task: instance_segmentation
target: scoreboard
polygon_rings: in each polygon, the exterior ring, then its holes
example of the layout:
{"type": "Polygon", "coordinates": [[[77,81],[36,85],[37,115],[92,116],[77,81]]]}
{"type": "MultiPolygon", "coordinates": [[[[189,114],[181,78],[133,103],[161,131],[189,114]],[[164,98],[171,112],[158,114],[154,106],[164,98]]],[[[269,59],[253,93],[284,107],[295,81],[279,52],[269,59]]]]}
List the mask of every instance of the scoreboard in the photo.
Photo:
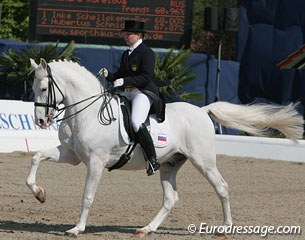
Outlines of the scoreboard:
{"type": "Polygon", "coordinates": [[[112,45],[125,45],[121,31],[124,27],[124,20],[133,20],[145,22],[146,38],[147,44],[152,47],[168,48],[173,46],[178,48],[182,46],[189,47],[191,39],[192,13],[192,0],[127,0],[30,0],[30,32],[29,39],[33,41],[56,41],[67,42],[73,40],[78,43],[112,45]]]}

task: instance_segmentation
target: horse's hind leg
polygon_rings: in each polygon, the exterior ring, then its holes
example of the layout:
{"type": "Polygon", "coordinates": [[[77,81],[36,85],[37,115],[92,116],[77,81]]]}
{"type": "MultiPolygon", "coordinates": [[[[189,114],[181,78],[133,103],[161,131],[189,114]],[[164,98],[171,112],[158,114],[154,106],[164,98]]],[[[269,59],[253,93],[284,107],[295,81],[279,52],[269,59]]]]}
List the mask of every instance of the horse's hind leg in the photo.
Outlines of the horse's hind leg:
{"type": "Polygon", "coordinates": [[[54,162],[67,163],[74,164],[72,165],[76,165],[81,162],[80,161],[75,155],[72,151],[69,150],[64,148],[60,145],[55,148],[53,148],[46,150],[40,151],[35,154],[32,159],[29,174],[27,178],[26,184],[31,190],[34,195],[39,201],[39,202],[44,203],[46,199],[46,195],[45,190],[41,187],[36,185],[36,176],[39,165],[41,161],[46,161],[46,160],[54,162]]]}
{"type": "Polygon", "coordinates": [[[200,154],[201,157],[195,157],[189,158],[193,164],[208,180],[215,190],[221,202],[222,206],[223,213],[224,219],[224,225],[228,225],[232,224],[231,210],[230,207],[229,196],[228,185],[219,172],[216,165],[216,154],[214,154],[208,153],[210,154],[205,154],[205,156],[203,160],[202,158],[203,154],[200,154]]]}
{"type": "Polygon", "coordinates": [[[163,166],[160,169],[160,178],[162,186],[163,192],[163,204],[157,215],[154,218],[148,225],[140,229],[136,229],[136,235],[141,237],[156,231],[157,229],[168,216],[175,204],[179,199],[176,184],[176,176],[178,171],[185,161],[187,159],[183,158],[173,166],[166,163],[161,165],[163,166]]]}

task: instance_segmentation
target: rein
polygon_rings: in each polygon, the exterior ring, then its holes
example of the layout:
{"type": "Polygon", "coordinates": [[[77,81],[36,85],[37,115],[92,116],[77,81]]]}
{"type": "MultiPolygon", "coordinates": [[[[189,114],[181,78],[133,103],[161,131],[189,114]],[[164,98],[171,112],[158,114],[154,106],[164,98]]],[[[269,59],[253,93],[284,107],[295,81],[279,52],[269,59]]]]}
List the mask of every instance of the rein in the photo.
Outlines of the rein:
{"type": "Polygon", "coordinates": [[[114,116],[112,108],[110,104],[109,104],[114,97],[108,93],[114,92],[112,88],[103,92],[79,101],[68,106],[65,106],[61,108],[57,107],[64,102],[64,95],[58,85],[55,81],[52,75],[49,65],[47,65],[48,81],[48,94],[47,103],[41,103],[35,102],[33,106],[45,107],[47,117],[49,114],[49,108],[52,108],[59,112],[52,118],[57,118],[62,112],[88,100],[93,99],[90,103],[81,109],[74,113],[65,117],[56,120],[56,122],[62,121],[75,116],[86,109],[98,100],[104,96],[104,100],[99,111],[99,122],[104,125],[109,125],[117,119],[114,116]],[[62,101],[57,105],[56,103],[55,86],[62,96],[62,101]]]}

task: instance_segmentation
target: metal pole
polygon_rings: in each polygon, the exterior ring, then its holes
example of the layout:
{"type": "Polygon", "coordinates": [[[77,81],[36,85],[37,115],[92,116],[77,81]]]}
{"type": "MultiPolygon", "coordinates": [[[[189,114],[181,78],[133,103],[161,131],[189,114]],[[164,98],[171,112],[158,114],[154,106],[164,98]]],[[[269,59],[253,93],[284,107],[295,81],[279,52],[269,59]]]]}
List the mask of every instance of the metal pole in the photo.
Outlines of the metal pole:
{"type": "Polygon", "coordinates": [[[220,80],[221,64],[221,58],[222,44],[221,40],[220,40],[218,48],[218,52],[217,65],[217,80],[216,85],[217,83],[216,88],[217,86],[216,91],[216,101],[220,101],[220,80]]]}
{"type": "MultiPolygon", "coordinates": [[[[218,49],[217,67],[217,71],[216,88],[216,97],[215,101],[220,101],[220,80],[221,64],[221,59],[222,43],[220,39],[218,49]]],[[[220,134],[224,133],[222,131],[222,127],[220,123],[218,124],[219,126],[219,132],[220,134]]]]}

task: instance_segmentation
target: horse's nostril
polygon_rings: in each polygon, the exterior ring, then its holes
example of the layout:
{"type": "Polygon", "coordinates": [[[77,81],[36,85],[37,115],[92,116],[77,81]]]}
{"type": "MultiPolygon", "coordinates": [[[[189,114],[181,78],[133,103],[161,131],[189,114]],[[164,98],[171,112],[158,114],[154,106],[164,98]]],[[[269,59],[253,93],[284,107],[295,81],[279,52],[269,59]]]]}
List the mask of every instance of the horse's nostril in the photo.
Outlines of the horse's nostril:
{"type": "Polygon", "coordinates": [[[39,123],[42,124],[44,124],[44,120],[43,119],[39,119],[39,123]]]}

